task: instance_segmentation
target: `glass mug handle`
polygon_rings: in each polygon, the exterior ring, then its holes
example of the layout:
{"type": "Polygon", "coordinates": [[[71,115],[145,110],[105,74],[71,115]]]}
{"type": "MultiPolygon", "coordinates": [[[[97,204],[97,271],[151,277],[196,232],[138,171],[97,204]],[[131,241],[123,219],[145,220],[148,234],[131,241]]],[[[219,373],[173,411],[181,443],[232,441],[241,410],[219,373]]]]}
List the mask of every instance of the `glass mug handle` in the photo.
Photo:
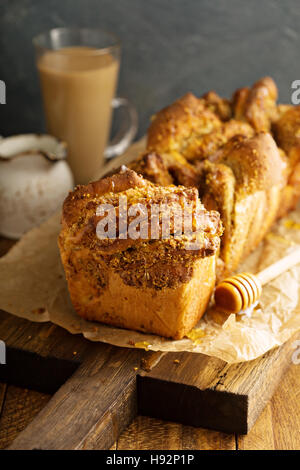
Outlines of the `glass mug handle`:
{"type": "Polygon", "coordinates": [[[117,97],[112,100],[112,108],[117,109],[123,107],[127,110],[127,118],[123,118],[121,126],[119,130],[112,140],[109,146],[105,149],[104,153],[105,159],[110,159],[123,153],[129,146],[133,140],[137,132],[138,126],[138,115],[136,110],[134,106],[125,98],[117,97]]]}

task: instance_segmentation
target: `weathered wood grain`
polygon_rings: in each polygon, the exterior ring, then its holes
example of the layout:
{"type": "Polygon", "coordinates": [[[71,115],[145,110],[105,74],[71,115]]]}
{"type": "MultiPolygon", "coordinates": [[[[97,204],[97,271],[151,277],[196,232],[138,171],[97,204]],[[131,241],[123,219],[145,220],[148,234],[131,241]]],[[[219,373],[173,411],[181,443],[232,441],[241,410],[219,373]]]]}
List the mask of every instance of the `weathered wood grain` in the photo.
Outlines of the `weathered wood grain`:
{"type": "Polygon", "coordinates": [[[273,423],[272,414],[271,403],[267,403],[266,407],[264,409],[249,433],[246,435],[241,435],[237,436],[237,450],[275,450],[275,446],[273,430],[273,423]]]}
{"type": "Polygon", "coordinates": [[[134,351],[94,345],[94,349],[73,375],[58,391],[39,415],[15,441],[11,448],[16,449],[80,449],[105,448],[110,447],[120,433],[129,423],[136,414],[135,379],[136,372],[134,368],[139,362],[143,354],[143,351],[134,351]]]}
{"type": "Polygon", "coordinates": [[[3,406],[2,412],[0,416],[0,449],[3,449],[10,445],[19,434],[23,431],[50,399],[50,395],[43,394],[32,390],[24,389],[10,385],[7,389],[3,406]]]}
{"type": "Polygon", "coordinates": [[[149,373],[142,372],[138,377],[138,407],[139,413],[157,418],[176,421],[185,424],[205,427],[230,433],[246,434],[251,428],[275,390],[291,362],[294,340],[300,337],[299,333],[289,341],[279,348],[274,349],[255,361],[230,365],[217,359],[190,353],[170,353],[163,357],[155,368],[149,373]]]}
{"type": "Polygon", "coordinates": [[[226,434],[214,431],[182,425],[177,423],[163,421],[143,416],[138,416],[133,422],[122,434],[116,444],[116,450],[132,450],[136,449],[143,450],[150,450],[152,449],[161,450],[235,450],[235,436],[232,434],[226,434]]]}
{"type": "MultiPolygon", "coordinates": [[[[247,435],[237,436],[238,450],[276,450],[284,449],[300,450],[300,425],[299,421],[300,409],[299,391],[300,387],[300,375],[297,366],[291,366],[281,382],[272,399],[267,405],[251,430],[247,435]]],[[[112,445],[111,450],[132,450],[159,449],[170,450],[170,443],[178,443],[178,449],[194,450],[198,449],[217,450],[235,449],[235,436],[231,434],[226,434],[195,427],[166,422],[143,416],[140,416],[123,432],[117,442],[112,445]]],[[[8,434],[11,438],[20,429],[18,421],[24,421],[23,415],[28,415],[28,419],[32,420],[31,412],[32,408],[30,397],[33,392],[28,390],[27,394],[28,400],[18,400],[20,411],[18,415],[14,414],[14,420],[7,420],[6,435],[2,429],[2,422],[0,419],[0,448],[3,448],[5,443],[11,443],[5,439],[8,434]]],[[[15,392],[23,397],[23,390],[15,387],[15,392]]],[[[41,406],[44,404],[43,395],[39,393],[41,406]]],[[[0,384],[0,391],[4,390],[6,384],[0,384]]],[[[5,414],[10,411],[6,407],[5,414]]],[[[37,395],[34,400],[37,402],[37,395]]]]}
{"type": "Polygon", "coordinates": [[[0,367],[0,379],[26,388],[36,388],[40,391],[50,393],[57,392],[35,420],[17,439],[13,447],[26,449],[38,447],[44,449],[57,448],[91,448],[95,446],[105,448],[110,447],[124,428],[132,421],[136,414],[136,376],[142,359],[149,361],[152,354],[143,350],[122,349],[101,343],[93,343],[77,335],[72,335],[60,328],[49,324],[32,323],[0,311],[0,336],[7,344],[7,364],[0,367]]]}
{"type": "Polygon", "coordinates": [[[117,348],[99,343],[92,343],[79,336],[69,334],[60,328],[49,324],[33,324],[4,313],[0,313],[0,337],[6,341],[8,346],[8,365],[0,368],[0,379],[28,387],[36,384],[42,392],[57,392],[40,414],[17,439],[13,448],[109,448],[138,412],[136,404],[138,392],[138,405],[141,413],[168,420],[230,432],[247,433],[278,383],[283,372],[290,362],[291,352],[289,343],[267,354],[259,360],[230,366],[222,361],[197,354],[149,354],[144,351],[117,348]],[[151,369],[148,373],[140,369],[142,359],[145,369],[151,369]],[[138,390],[136,386],[137,368],[139,368],[138,390]],[[5,376],[5,369],[10,371],[5,376]],[[35,436],[40,436],[37,443],[35,436]],[[174,362],[175,357],[180,363],[174,362]]]}
{"type": "Polygon", "coordinates": [[[271,403],[274,444],[275,449],[300,450],[300,365],[292,365],[282,380],[280,393],[276,393],[271,403]],[[281,425],[276,424],[281,422],[281,425]]]}
{"type": "Polygon", "coordinates": [[[265,408],[248,435],[238,437],[238,449],[243,450],[300,450],[300,373],[299,366],[291,365],[281,381],[280,385],[272,398],[265,408]]]}
{"type": "Polygon", "coordinates": [[[7,384],[5,383],[0,383],[0,418],[2,412],[5,399],[5,396],[7,388],[7,384]]]}

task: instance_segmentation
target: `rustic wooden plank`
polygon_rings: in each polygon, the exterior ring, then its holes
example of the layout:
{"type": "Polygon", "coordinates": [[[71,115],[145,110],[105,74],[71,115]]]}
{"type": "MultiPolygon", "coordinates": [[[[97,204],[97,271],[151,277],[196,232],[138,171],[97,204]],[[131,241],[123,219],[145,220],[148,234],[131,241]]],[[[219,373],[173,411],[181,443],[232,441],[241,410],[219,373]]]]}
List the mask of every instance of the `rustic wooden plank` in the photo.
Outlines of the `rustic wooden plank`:
{"type": "Polygon", "coordinates": [[[16,240],[12,240],[7,238],[5,238],[0,235],[0,257],[7,253],[12,246],[16,243],[16,240]]]}
{"type": "Polygon", "coordinates": [[[300,446],[300,379],[299,366],[292,365],[284,376],[280,384],[273,397],[266,407],[249,434],[247,435],[238,437],[238,448],[242,450],[254,450],[258,449],[267,450],[299,450],[300,446]]]}
{"type": "MultiPolygon", "coordinates": [[[[75,352],[73,340],[80,338],[69,334],[61,329],[48,324],[33,324],[2,313],[2,321],[0,327],[0,331],[6,330],[6,339],[23,348],[27,346],[27,350],[34,351],[39,351],[45,355],[44,359],[48,357],[45,353],[58,356],[63,359],[67,356],[70,360],[77,361],[79,356],[80,360],[84,361],[85,353],[89,351],[89,346],[93,349],[95,345],[87,341],[86,348],[81,345],[78,351],[78,356],[73,354],[75,352]],[[71,349],[66,351],[66,356],[64,353],[64,348],[68,343],[67,337],[71,337],[71,349]],[[12,332],[9,324],[8,317],[10,317],[13,324],[12,332]],[[30,324],[30,330],[27,329],[30,324]],[[30,332],[32,335],[27,336],[30,332]],[[63,342],[64,347],[61,347],[63,342]],[[33,335],[29,340],[28,338],[33,335]]],[[[236,379],[239,373],[243,379],[243,372],[240,368],[241,364],[234,366],[236,369],[233,379],[227,369],[229,366],[221,361],[217,361],[209,365],[206,357],[199,356],[198,360],[199,369],[195,372],[192,366],[191,358],[187,361],[184,360],[185,353],[173,356],[179,357],[180,363],[175,363],[173,358],[168,363],[168,368],[173,368],[174,375],[179,376],[184,384],[186,379],[196,381],[199,386],[207,386],[223,388],[229,386],[236,392],[241,386],[236,379]],[[219,370],[223,371],[218,380],[214,375],[219,370]],[[182,375],[182,370],[185,371],[182,375]]],[[[118,422],[118,413],[124,414],[124,410],[118,408],[117,404],[111,408],[116,412],[113,416],[110,409],[103,415],[105,419],[99,421],[89,429],[85,439],[82,443],[82,447],[87,448],[100,448],[108,437],[113,442],[121,428],[115,429],[117,433],[112,432],[112,415],[118,422]]],[[[208,432],[191,428],[192,431],[186,431],[190,428],[183,427],[177,428],[171,427],[174,432],[181,433],[182,437],[181,448],[186,448],[196,446],[203,448],[224,448],[224,439],[216,436],[221,433],[208,432]]],[[[154,371],[162,366],[159,362],[160,354],[153,353],[142,358],[144,366],[148,370],[154,367],[154,371]]],[[[263,431],[255,431],[257,435],[254,439],[257,443],[255,448],[262,448],[263,442],[266,448],[271,447],[269,436],[267,441],[262,439],[263,431]]],[[[231,435],[225,443],[225,447],[232,448],[233,437],[231,435]]],[[[253,372],[252,382],[258,380],[257,372],[253,372]]],[[[178,437],[170,437],[170,445],[176,441],[178,437]]],[[[124,440],[120,445],[120,448],[125,448],[124,440]]],[[[129,396],[133,397],[135,392],[130,391],[129,396]]],[[[280,442],[280,430],[277,437],[277,441],[280,442]]],[[[242,379],[244,385],[243,392],[248,392],[242,379]]],[[[126,405],[125,399],[125,410],[132,409],[126,405]]],[[[282,443],[281,448],[285,448],[286,443],[282,443]]],[[[168,359],[169,354],[164,356],[164,360],[168,359]]],[[[105,448],[110,447],[106,440],[105,448]]],[[[250,365],[255,368],[254,360],[250,365]]],[[[132,403],[132,408],[134,408],[135,398],[132,403]]],[[[293,388],[299,390],[294,383],[293,388]]],[[[291,430],[296,429],[292,426],[289,426],[291,430]]],[[[288,385],[289,392],[292,385],[288,385]]],[[[283,400],[288,401],[287,396],[283,400]]],[[[123,403],[122,399],[117,403],[123,403]]],[[[167,423],[169,430],[171,425],[167,423]]],[[[295,436],[293,441],[297,442],[295,436]]],[[[108,347],[112,349],[118,348],[108,347]]],[[[167,435],[169,431],[165,431],[167,435]]],[[[263,359],[267,360],[265,356],[263,359]]],[[[129,417],[126,418],[130,421],[129,417]]]]}
{"type": "Polygon", "coordinates": [[[171,450],[182,450],[181,432],[181,425],[170,422],[164,422],[159,420],[138,416],[133,422],[118,439],[117,448],[119,450],[131,450],[138,449],[149,450],[153,449],[160,450],[166,449],[171,450]]]}
{"type": "Polygon", "coordinates": [[[7,388],[7,384],[5,383],[0,383],[0,418],[3,409],[5,398],[7,388]]]}
{"type": "Polygon", "coordinates": [[[67,331],[49,322],[41,323],[30,322],[24,319],[14,316],[0,310],[0,338],[6,343],[8,347],[22,350],[37,354],[44,358],[51,357],[73,361],[80,363],[85,355],[85,352],[89,350],[91,343],[83,338],[82,336],[69,334],[67,331]]]}
{"type": "Polygon", "coordinates": [[[12,386],[8,386],[4,404],[0,419],[0,449],[3,449],[10,445],[20,432],[23,431],[50,399],[49,395],[44,394],[34,391],[20,388],[12,386]]]}
{"type": "Polygon", "coordinates": [[[138,413],[167,420],[173,420],[185,424],[229,432],[241,432],[244,428],[244,423],[247,407],[247,397],[226,392],[216,391],[216,386],[228,364],[220,360],[202,355],[189,353],[168,353],[150,373],[141,373],[138,377],[138,413]]]}
{"type": "Polygon", "coordinates": [[[95,344],[93,350],[74,374],[58,391],[39,415],[15,441],[11,447],[13,449],[76,449],[109,448],[124,428],[128,425],[136,411],[135,385],[136,381],[136,373],[135,368],[143,356],[143,351],[124,350],[120,348],[107,347],[103,348],[103,344],[95,344]]]}
{"type": "MultiPolygon", "coordinates": [[[[269,402],[266,406],[254,425],[251,430],[247,435],[242,435],[237,437],[237,446],[238,450],[275,450],[275,445],[273,431],[273,423],[272,416],[271,403],[269,402]]],[[[279,422],[282,423],[282,420],[279,422]]]]}
{"type": "Polygon", "coordinates": [[[235,436],[231,435],[189,426],[185,426],[177,423],[167,422],[143,416],[138,416],[133,422],[121,435],[117,442],[117,450],[152,450],[150,449],[162,450],[235,450],[235,436]]]}
{"type": "MultiPolygon", "coordinates": [[[[248,435],[238,437],[238,445],[241,450],[299,449],[300,445],[299,428],[300,404],[299,395],[300,375],[296,366],[292,366],[287,372],[273,398],[267,405],[248,435]],[[276,435],[276,446],[274,439],[276,435]]],[[[120,435],[119,441],[112,446],[111,450],[140,449],[140,450],[157,448],[158,436],[156,432],[158,426],[160,430],[160,435],[168,435],[168,432],[175,433],[177,437],[170,436],[165,442],[164,449],[168,449],[169,442],[175,442],[179,437],[181,440],[178,448],[190,450],[197,449],[234,449],[234,436],[188,426],[176,425],[170,428],[170,423],[160,421],[145,417],[140,417],[120,435]]],[[[0,392],[4,390],[5,384],[0,384],[0,392]]],[[[0,420],[0,435],[3,434],[2,425],[0,420]]],[[[26,408],[26,403],[20,401],[21,406],[26,408]]],[[[4,442],[0,441],[1,448],[4,442]]],[[[13,421],[10,426],[14,427],[13,421]]]]}
{"type": "Polygon", "coordinates": [[[247,428],[245,433],[250,430],[266,405],[273,395],[281,380],[291,363],[295,340],[300,337],[300,333],[297,333],[294,337],[280,347],[268,352],[264,355],[256,360],[245,363],[241,363],[226,367],[222,377],[215,389],[219,391],[229,391],[234,394],[243,395],[248,397],[247,417],[247,428]]]}
{"type": "Polygon", "coordinates": [[[71,335],[66,331],[49,323],[34,323],[21,319],[0,311],[0,338],[5,341],[7,348],[7,364],[0,367],[0,380],[25,388],[29,388],[46,393],[54,393],[70,376],[77,368],[84,358],[84,356],[90,347],[90,343],[77,335],[71,335]]]}
{"type": "Polygon", "coordinates": [[[231,433],[246,434],[251,428],[275,390],[291,361],[291,356],[295,339],[300,337],[299,333],[289,341],[279,348],[274,349],[255,361],[231,365],[219,360],[201,355],[188,353],[170,353],[162,358],[156,367],[149,373],[142,372],[138,377],[138,409],[140,413],[160,419],[172,420],[185,424],[206,427],[212,429],[231,433]]]}
{"type": "Polygon", "coordinates": [[[158,360],[157,354],[138,349],[123,349],[100,343],[93,343],[78,335],[71,335],[66,331],[49,323],[32,323],[0,311],[0,338],[4,340],[7,346],[7,364],[0,367],[0,379],[28,388],[36,388],[44,392],[57,392],[34,422],[20,435],[14,444],[15,448],[32,448],[36,446],[43,448],[109,448],[114,442],[120,433],[132,420],[136,415],[136,375],[141,364],[141,360],[151,368],[158,360]]]}
{"type": "Polygon", "coordinates": [[[182,425],[181,433],[182,431],[182,443],[183,449],[187,450],[191,450],[195,449],[200,450],[236,450],[236,439],[234,434],[229,434],[206,429],[201,428],[197,428],[190,426],[186,426],[182,425]]]}
{"type": "Polygon", "coordinates": [[[292,365],[282,380],[280,388],[275,394],[271,403],[273,428],[275,447],[277,449],[296,450],[300,449],[300,365],[292,365]]]}

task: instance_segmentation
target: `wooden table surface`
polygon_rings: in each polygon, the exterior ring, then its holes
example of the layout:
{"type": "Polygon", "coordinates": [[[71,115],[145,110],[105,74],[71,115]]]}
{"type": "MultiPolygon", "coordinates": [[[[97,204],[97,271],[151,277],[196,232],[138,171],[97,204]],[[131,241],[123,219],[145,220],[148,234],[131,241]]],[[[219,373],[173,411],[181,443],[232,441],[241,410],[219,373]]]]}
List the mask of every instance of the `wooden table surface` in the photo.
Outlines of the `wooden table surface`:
{"type": "MultiPolygon", "coordinates": [[[[112,448],[122,450],[144,450],[148,449],[163,450],[240,450],[244,449],[251,450],[262,449],[271,450],[275,449],[300,450],[300,366],[292,365],[289,369],[272,399],[268,404],[249,434],[245,436],[237,436],[174,423],[161,421],[149,417],[138,416],[119,438],[112,448]]],[[[0,383],[0,449],[6,448],[29,423],[50,399],[50,395],[41,394],[35,391],[21,389],[14,386],[0,383]]]]}
{"type": "MultiPolygon", "coordinates": [[[[253,450],[257,449],[272,450],[300,450],[300,365],[291,365],[271,401],[267,405],[249,434],[245,436],[232,435],[184,425],[161,421],[139,415],[123,433],[111,449],[124,450],[145,450],[149,449],[162,450],[253,450]]],[[[11,385],[0,383],[0,450],[8,447],[17,436],[32,420],[52,397],[35,391],[22,389],[11,385]]],[[[0,238],[0,256],[7,252],[14,242],[0,238]]]]}

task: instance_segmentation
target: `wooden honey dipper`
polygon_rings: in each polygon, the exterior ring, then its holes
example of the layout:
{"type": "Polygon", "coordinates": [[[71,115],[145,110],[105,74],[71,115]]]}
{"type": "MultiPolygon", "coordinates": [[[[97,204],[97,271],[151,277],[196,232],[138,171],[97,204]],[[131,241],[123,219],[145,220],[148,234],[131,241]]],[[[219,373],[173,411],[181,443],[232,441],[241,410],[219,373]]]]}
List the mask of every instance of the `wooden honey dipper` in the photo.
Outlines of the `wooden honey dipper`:
{"type": "Polygon", "coordinates": [[[262,286],[264,285],[300,262],[300,245],[295,250],[255,275],[250,273],[241,273],[225,279],[216,287],[214,296],[216,305],[218,308],[227,313],[237,313],[250,307],[253,303],[257,301],[261,295],[262,291],[262,286]]]}

